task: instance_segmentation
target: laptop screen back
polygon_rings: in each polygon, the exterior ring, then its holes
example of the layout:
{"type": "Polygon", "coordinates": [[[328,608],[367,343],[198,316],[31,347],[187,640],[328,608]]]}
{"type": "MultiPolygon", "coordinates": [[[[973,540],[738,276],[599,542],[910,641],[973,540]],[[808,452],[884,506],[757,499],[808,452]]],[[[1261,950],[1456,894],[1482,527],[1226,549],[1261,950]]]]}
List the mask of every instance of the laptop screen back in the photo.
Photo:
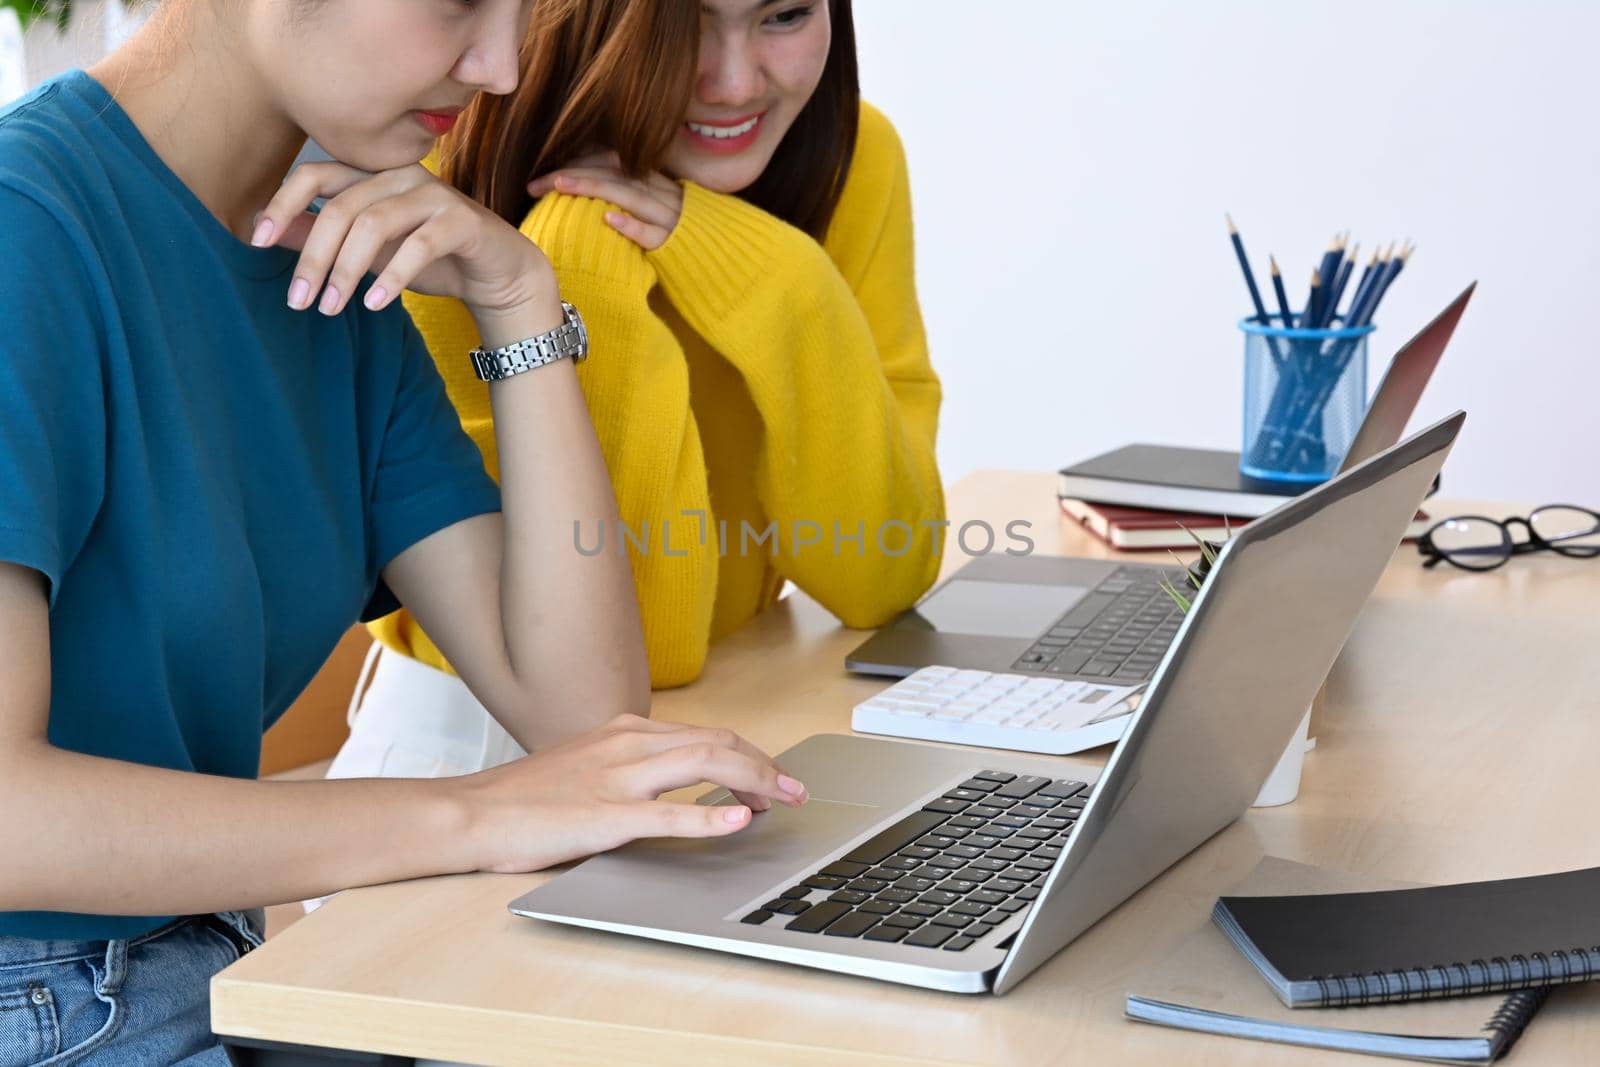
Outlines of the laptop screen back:
{"type": "Polygon", "coordinates": [[[1188,614],[1143,702],[1113,754],[1070,842],[999,974],[995,991],[1003,992],[1095,921],[1245,811],[1296,730],[1453,443],[1465,416],[1459,412],[1368,462],[1286,503],[1243,529],[1228,545],[1188,614]]]}
{"type": "Polygon", "coordinates": [[[1475,281],[1401,349],[1393,359],[1341,466],[1341,471],[1349,470],[1399,441],[1475,289],[1475,281]]]}

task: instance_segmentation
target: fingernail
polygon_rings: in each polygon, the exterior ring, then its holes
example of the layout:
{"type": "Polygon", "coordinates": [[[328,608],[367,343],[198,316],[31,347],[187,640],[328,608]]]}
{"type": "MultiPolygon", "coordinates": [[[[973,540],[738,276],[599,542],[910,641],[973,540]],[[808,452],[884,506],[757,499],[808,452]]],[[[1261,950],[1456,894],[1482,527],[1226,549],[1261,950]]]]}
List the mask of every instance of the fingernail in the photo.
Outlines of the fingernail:
{"type": "Polygon", "coordinates": [[[325,315],[333,315],[338,308],[340,300],[340,294],[334,286],[327,285],[319,302],[319,311],[325,315]]]}
{"type": "Polygon", "coordinates": [[[779,774],[777,778],[777,782],[780,789],[791,796],[798,798],[806,796],[806,790],[802,783],[786,775],[779,774]]]}
{"type": "Polygon", "coordinates": [[[263,247],[267,245],[274,231],[274,227],[271,218],[262,218],[254,229],[251,239],[252,246],[263,247]]]}
{"type": "Polygon", "coordinates": [[[750,812],[748,808],[741,806],[733,806],[725,809],[724,816],[725,821],[731,824],[741,824],[750,816],[750,812]]]}
{"type": "Polygon", "coordinates": [[[572,188],[575,184],[574,179],[565,176],[561,176],[554,179],[554,184],[559,187],[564,188],[572,188]]]}
{"type": "Polygon", "coordinates": [[[303,310],[309,305],[310,291],[309,283],[304,279],[296,278],[289,289],[288,304],[292,309],[303,310]]]}
{"type": "Polygon", "coordinates": [[[369,289],[364,299],[365,306],[372,311],[380,308],[388,298],[388,294],[385,288],[375,285],[369,289]]]}

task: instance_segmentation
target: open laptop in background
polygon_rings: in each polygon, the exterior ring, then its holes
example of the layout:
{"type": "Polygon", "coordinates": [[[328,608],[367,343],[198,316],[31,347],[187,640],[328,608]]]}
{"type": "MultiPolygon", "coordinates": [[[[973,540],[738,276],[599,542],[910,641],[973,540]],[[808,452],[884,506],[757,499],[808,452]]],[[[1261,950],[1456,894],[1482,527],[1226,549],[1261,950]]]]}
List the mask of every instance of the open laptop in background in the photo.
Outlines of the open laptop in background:
{"type": "MultiPolygon", "coordinates": [[[[1121,741],[1102,770],[1061,760],[833,735],[816,735],[778,756],[785,769],[806,783],[812,799],[799,810],[776,806],[728,839],[647,839],[589,860],[510,904],[518,915],[943,990],[1004,993],[1113,908],[1245,812],[1288,744],[1466,418],[1459,412],[1245,527],[1224,549],[1121,741]]],[[[700,802],[733,803],[720,788],[700,802]]]]}
{"type": "MultiPolygon", "coordinates": [[[[902,678],[924,667],[937,666],[1122,686],[1138,685],[1148,680],[1180,625],[1181,614],[1160,587],[1163,579],[1183,584],[1179,568],[1074,557],[992,555],[974,558],[917,604],[878,631],[846,657],[846,669],[865,674],[902,678]]],[[[1371,402],[1340,469],[1347,470],[1399,440],[1476,287],[1474,282],[1397,352],[1371,402]]],[[[1228,485],[1238,481],[1237,453],[1161,449],[1214,457],[1228,485]]],[[[1272,508],[1296,497],[1287,489],[1283,497],[1271,496],[1272,508]]],[[[1229,508],[1190,507],[1194,510],[1238,514],[1229,508]]],[[[1130,501],[1134,506],[1176,506],[1130,501]]]]}

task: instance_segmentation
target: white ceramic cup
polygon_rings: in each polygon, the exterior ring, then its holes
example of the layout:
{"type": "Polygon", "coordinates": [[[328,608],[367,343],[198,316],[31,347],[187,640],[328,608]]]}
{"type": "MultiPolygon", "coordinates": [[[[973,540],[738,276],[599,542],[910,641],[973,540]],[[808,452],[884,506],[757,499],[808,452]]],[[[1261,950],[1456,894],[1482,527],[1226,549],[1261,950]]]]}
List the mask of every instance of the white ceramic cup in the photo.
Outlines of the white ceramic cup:
{"type": "Polygon", "coordinates": [[[1313,743],[1308,739],[1311,709],[1308,709],[1291,740],[1253,802],[1253,807],[1267,807],[1285,805],[1296,799],[1299,789],[1305,753],[1313,743]]]}

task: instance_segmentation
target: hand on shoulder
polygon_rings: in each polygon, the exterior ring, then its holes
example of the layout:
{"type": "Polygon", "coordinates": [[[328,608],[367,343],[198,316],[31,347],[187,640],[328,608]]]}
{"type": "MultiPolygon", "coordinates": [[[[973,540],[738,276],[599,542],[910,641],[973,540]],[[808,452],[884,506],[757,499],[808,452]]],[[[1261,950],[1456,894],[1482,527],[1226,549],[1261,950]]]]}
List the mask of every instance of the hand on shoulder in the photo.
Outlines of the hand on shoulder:
{"type": "Polygon", "coordinates": [[[677,227],[683,211],[684,191],[679,183],[656,171],[637,179],[624,172],[616,151],[604,151],[583,157],[560,169],[535,178],[527,187],[530,195],[538,198],[554,192],[604,201],[616,209],[605,214],[607,224],[646,251],[659,250],[677,227]]]}

